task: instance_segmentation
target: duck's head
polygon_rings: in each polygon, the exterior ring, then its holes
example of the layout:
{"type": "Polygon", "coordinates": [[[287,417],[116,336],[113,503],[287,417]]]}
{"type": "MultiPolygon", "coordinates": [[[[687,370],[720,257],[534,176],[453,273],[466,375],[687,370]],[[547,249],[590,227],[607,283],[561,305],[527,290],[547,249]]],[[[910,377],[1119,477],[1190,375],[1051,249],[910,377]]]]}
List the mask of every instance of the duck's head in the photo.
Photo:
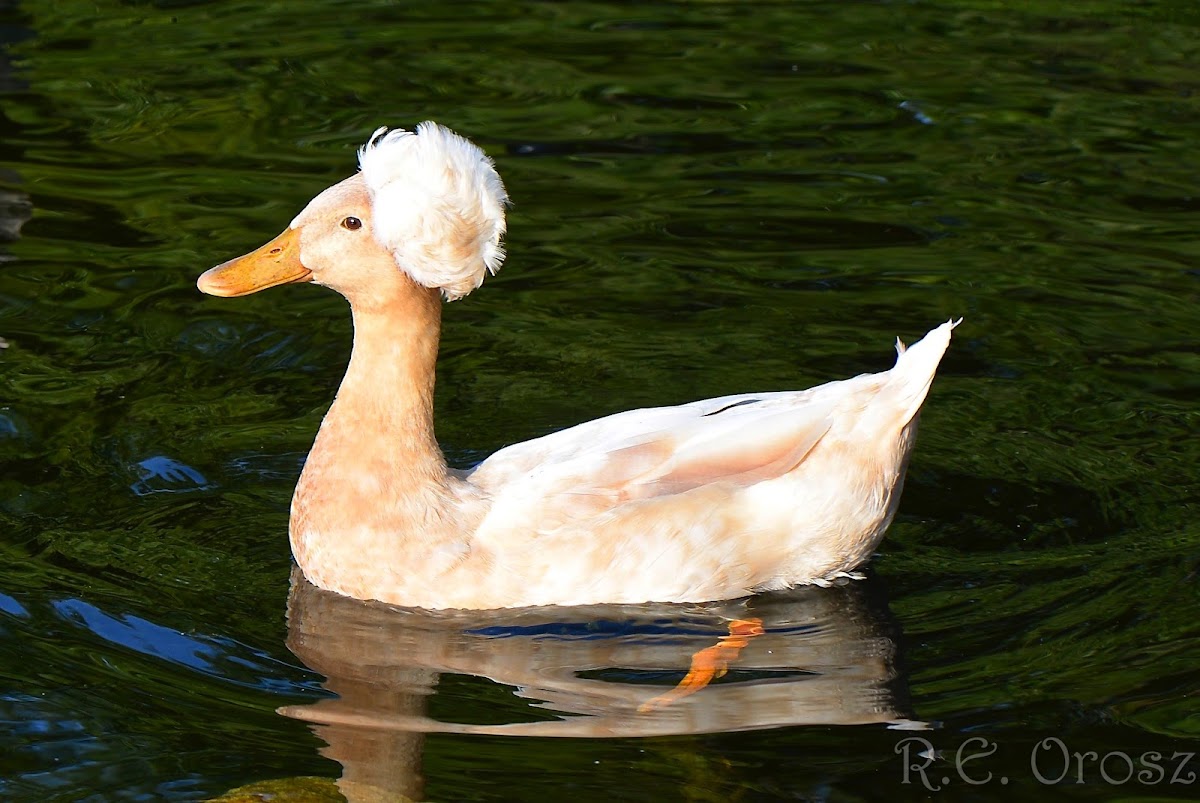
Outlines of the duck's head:
{"type": "Polygon", "coordinates": [[[458,299],[480,286],[487,273],[496,273],[505,257],[501,241],[505,228],[506,192],[491,160],[474,144],[434,122],[424,122],[413,131],[379,129],[359,151],[360,172],[319,193],[279,236],[252,252],[207,270],[197,281],[200,291],[217,296],[240,296],[280,284],[309,281],[333,288],[355,304],[369,304],[416,285],[438,289],[448,300],[458,299]]]}

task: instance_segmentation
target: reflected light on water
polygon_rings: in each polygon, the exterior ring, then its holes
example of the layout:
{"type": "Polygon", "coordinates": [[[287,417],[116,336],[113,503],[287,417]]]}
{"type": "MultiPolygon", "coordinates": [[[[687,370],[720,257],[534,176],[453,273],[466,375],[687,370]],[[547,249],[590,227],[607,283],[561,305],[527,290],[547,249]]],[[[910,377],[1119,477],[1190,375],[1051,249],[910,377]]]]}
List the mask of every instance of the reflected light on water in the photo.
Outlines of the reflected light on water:
{"type": "Polygon", "coordinates": [[[324,686],[338,697],[280,709],[282,714],[309,722],[327,746],[322,753],[344,766],[340,789],[353,801],[370,789],[419,798],[424,733],[556,737],[620,738],[755,730],[794,725],[879,725],[910,730],[927,726],[908,717],[904,679],[897,670],[897,631],[873,581],[826,589],[809,588],[747,601],[694,606],[664,604],[526,609],[502,612],[433,612],[362,602],[315,588],[295,570],[289,602],[289,647],[308,667],[327,676],[324,686]],[[716,644],[730,620],[749,617],[761,618],[765,634],[751,638],[721,680],[687,697],[646,711],[641,707],[673,685],[687,670],[692,654],[716,644]],[[488,724],[447,720],[431,714],[441,679],[448,675],[473,676],[509,688],[525,705],[506,713],[511,721],[488,724]]]}

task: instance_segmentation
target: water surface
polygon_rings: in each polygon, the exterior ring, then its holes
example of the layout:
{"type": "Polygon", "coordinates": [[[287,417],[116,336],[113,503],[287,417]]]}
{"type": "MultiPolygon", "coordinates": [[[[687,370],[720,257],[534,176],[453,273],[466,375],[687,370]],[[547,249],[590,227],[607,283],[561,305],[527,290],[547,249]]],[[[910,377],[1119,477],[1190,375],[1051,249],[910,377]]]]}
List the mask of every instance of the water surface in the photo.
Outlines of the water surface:
{"type": "MultiPolygon", "coordinates": [[[[902,799],[930,794],[895,750],[915,734],[945,754],[927,778],[951,798],[1195,796],[1195,775],[1128,780],[1120,757],[1044,785],[1029,763],[1047,737],[1096,755],[1197,752],[1198,378],[1198,15],[1181,4],[1084,2],[1065,12],[985,3],[424,4],[306,0],[288,2],[0,2],[0,721],[0,797],[15,800],[203,799],[252,782],[318,775],[427,799],[902,799]],[[193,288],[199,271],[274,237],[313,194],[354,170],[354,150],[377,125],[410,125],[431,117],[470,136],[493,156],[512,196],[506,268],[472,297],[447,307],[439,383],[439,436],[452,463],[466,466],[500,447],[613,411],[737,392],[801,387],[888,366],[895,335],[911,340],[947,317],[965,315],[928,402],[899,515],[863,584],[754,601],[769,630],[717,686],[640,720],[636,704],[681,678],[688,654],[723,635],[728,606],[526,614],[492,621],[445,621],[329,600],[289,581],[286,507],[303,458],[344,368],[351,329],[344,301],[317,287],[290,287],[239,300],[207,299],[193,288]],[[996,748],[966,768],[976,787],[957,776],[953,752],[975,737],[996,748]]],[[[1062,761],[1043,750],[1042,777],[1058,778],[1062,761]]]]}

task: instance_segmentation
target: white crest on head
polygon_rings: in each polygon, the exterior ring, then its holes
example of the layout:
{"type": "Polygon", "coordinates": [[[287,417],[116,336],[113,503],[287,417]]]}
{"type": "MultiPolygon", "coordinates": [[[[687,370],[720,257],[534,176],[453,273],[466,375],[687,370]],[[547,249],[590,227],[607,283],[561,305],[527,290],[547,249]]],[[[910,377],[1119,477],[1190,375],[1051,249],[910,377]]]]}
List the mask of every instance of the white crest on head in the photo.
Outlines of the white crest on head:
{"type": "Polygon", "coordinates": [[[448,301],[463,297],[479,286],[487,273],[497,273],[505,256],[501,240],[505,230],[506,192],[491,160],[476,145],[444,127],[429,121],[419,124],[415,131],[378,129],[359,151],[359,164],[372,201],[374,237],[392,253],[399,266],[421,285],[439,288],[448,301]]]}

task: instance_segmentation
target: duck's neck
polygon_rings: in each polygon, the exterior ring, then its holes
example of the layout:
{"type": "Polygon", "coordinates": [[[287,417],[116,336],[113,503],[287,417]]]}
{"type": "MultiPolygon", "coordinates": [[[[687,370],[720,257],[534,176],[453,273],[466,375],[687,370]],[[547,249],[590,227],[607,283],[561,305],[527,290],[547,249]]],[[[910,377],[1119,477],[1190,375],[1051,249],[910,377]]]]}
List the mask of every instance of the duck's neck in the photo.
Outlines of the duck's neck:
{"type": "MultiPolygon", "coordinates": [[[[412,292],[369,305],[353,304],[354,342],[351,358],[336,399],[325,418],[299,482],[293,504],[292,522],[294,531],[300,518],[314,529],[327,532],[338,522],[366,522],[382,515],[420,517],[449,482],[446,462],[435,438],[433,415],[435,369],[440,331],[441,303],[436,291],[413,287],[412,292]]],[[[388,522],[402,527],[405,521],[388,522]]]]}
{"type": "Polygon", "coordinates": [[[344,415],[356,426],[356,436],[371,447],[370,452],[383,451],[395,465],[404,467],[406,471],[430,471],[440,477],[446,473],[446,465],[434,434],[434,387],[441,321],[441,303],[436,291],[420,288],[411,294],[365,308],[357,305],[353,310],[354,339],[351,359],[334,404],[327,418],[344,415]]]}

